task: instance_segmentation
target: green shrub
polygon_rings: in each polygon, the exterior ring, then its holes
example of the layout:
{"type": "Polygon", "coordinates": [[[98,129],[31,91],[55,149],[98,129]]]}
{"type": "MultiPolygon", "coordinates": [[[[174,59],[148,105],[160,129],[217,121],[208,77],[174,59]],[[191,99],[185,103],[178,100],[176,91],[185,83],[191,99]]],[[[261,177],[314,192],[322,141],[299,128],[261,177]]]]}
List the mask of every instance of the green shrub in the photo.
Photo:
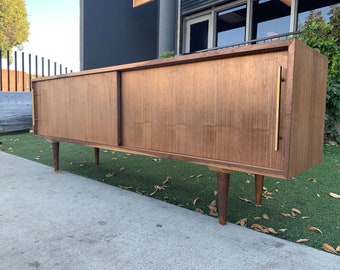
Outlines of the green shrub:
{"type": "Polygon", "coordinates": [[[333,26],[327,23],[323,20],[319,18],[309,22],[302,26],[301,31],[302,33],[299,38],[301,40],[311,47],[314,48],[323,54],[328,57],[329,62],[328,67],[328,77],[327,92],[326,105],[325,128],[325,138],[329,140],[333,140],[340,144],[340,135],[337,130],[335,124],[340,121],[340,47],[338,44],[338,38],[332,35],[333,30],[333,26]]]}

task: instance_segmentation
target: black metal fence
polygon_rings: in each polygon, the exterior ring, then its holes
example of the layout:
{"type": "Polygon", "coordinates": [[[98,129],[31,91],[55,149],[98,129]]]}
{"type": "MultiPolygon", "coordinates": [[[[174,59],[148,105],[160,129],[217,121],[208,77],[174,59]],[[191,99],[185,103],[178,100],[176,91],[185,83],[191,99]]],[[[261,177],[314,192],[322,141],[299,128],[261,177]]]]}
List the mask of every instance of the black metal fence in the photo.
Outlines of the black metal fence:
{"type": "Polygon", "coordinates": [[[10,51],[4,51],[0,50],[0,91],[31,91],[32,89],[31,83],[34,78],[72,73],[72,71],[62,65],[45,58],[36,55],[26,54],[23,52],[19,52],[15,51],[11,53],[10,51]]]}

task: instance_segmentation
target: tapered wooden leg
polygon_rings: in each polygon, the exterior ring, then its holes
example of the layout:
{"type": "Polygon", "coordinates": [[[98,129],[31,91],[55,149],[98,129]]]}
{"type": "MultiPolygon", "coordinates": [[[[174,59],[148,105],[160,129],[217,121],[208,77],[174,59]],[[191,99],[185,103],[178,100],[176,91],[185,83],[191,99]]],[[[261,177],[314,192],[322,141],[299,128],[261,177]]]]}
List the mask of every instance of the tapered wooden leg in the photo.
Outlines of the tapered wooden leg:
{"type": "Polygon", "coordinates": [[[95,163],[97,165],[99,165],[99,148],[94,148],[95,163]]]}
{"type": "Polygon", "coordinates": [[[262,206],[262,193],[264,182],[264,176],[262,175],[256,175],[254,176],[255,184],[255,202],[256,206],[262,206]]]}
{"type": "Polygon", "coordinates": [[[219,222],[222,226],[226,224],[227,217],[228,201],[228,196],[230,173],[221,172],[217,172],[217,176],[218,196],[218,214],[219,222]]]}
{"type": "Polygon", "coordinates": [[[52,142],[52,147],[54,163],[54,168],[55,172],[58,172],[59,170],[59,147],[60,143],[58,142],[52,142]]]}

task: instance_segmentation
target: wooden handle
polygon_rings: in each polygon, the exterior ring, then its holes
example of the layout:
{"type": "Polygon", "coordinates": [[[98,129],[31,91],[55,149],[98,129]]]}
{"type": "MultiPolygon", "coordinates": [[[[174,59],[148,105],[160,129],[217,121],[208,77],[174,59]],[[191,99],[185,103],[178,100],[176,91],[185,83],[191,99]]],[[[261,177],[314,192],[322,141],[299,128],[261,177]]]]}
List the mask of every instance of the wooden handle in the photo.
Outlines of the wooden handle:
{"type": "Polygon", "coordinates": [[[279,127],[280,121],[279,123],[280,117],[280,102],[281,90],[282,72],[282,66],[279,66],[278,69],[277,88],[276,107],[276,114],[275,133],[275,151],[278,151],[279,149],[279,127]]]}

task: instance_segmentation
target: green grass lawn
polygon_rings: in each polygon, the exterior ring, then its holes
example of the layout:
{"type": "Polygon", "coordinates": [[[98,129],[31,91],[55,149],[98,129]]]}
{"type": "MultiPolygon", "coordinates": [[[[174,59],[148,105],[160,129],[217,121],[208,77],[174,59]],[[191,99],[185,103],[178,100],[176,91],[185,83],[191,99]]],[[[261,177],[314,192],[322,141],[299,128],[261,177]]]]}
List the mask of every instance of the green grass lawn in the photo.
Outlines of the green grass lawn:
{"type": "MultiPolygon", "coordinates": [[[[296,242],[319,249],[326,243],[333,247],[340,249],[340,199],[332,196],[340,193],[340,147],[325,144],[323,162],[319,165],[290,180],[284,180],[266,177],[264,191],[268,198],[263,198],[263,207],[256,207],[254,203],[254,183],[252,175],[234,172],[231,176],[229,195],[228,222],[235,223],[246,218],[245,226],[256,229],[260,225],[265,228],[263,232],[270,233],[277,237],[296,242]]],[[[100,166],[95,166],[94,162],[93,148],[65,143],[60,143],[60,169],[66,171],[136,192],[208,215],[216,215],[211,213],[208,206],[217,198],[216,178],[215,173],[203,166],[182,162],[130,154],[108,150],[100,150],[100,166]]],[[[29,132],[4,134],[0,135],[0,150],[44,164],[53,166],[51,144],[45,140],[34,136],[29,132]]]]}

